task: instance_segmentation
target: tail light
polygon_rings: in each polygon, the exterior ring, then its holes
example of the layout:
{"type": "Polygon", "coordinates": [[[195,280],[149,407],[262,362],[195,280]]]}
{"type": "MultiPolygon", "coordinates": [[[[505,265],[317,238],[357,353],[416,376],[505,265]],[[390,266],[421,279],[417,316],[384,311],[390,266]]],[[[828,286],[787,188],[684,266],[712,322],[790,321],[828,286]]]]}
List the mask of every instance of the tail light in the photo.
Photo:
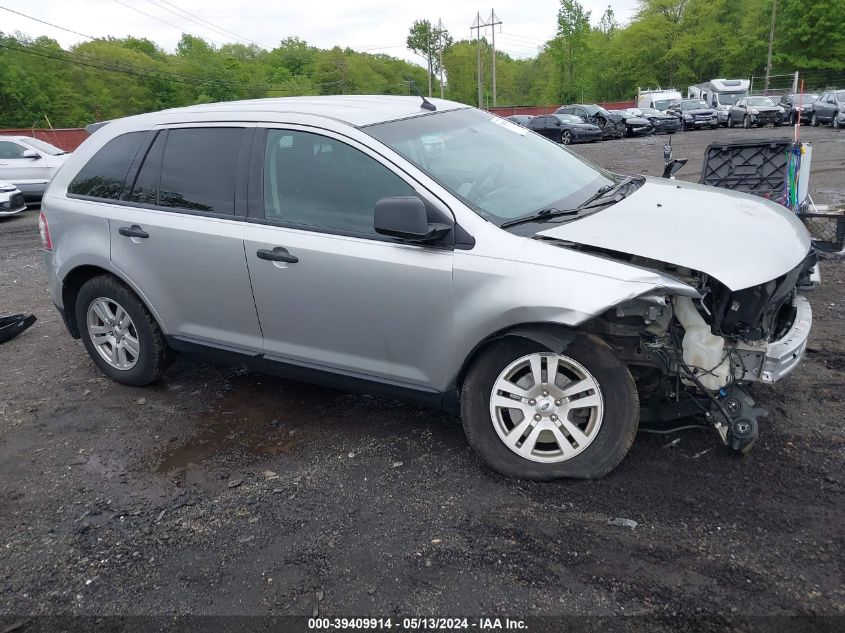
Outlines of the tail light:
{"type": "Polygon", "coordinates": [[[48,221],[42,209],[39,216],[39,230],[43,248],[48,251],[52,251],[53,247],[50,235],[48,221]]]}

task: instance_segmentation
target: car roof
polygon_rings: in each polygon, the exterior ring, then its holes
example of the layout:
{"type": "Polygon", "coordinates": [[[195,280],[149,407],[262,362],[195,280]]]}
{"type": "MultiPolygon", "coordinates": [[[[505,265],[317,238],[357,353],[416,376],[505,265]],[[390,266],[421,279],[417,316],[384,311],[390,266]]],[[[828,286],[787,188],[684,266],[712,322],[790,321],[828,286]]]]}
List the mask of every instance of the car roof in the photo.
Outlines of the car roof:
{"type": "MultiPolygon", "coordinates": [[[[157,114],[225,113],[229,115],[240,113],[289,113],[306,114],[327,117],[357,127],[429,114],[430,110],[421,108],[423,102],[420,96],[353,95],[339,95],[337,96],[318,96],[271,98],[213,103],[164,110],[157,114]]],[[[468,108],[472,106],[446,100],[433,98],[428,100],[435,106],[437,112],[468,108]]]]}

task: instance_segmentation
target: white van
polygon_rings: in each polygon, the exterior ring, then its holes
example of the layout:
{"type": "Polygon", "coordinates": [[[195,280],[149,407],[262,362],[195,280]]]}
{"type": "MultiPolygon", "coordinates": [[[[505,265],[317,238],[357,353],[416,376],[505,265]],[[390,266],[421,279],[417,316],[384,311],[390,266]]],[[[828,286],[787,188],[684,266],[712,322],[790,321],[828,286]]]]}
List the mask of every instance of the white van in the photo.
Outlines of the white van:
{"type": "Polygon", "coordinates": [[[713,79],[708,82],[688,87],[688,97],[702,99],[710,106],[717,110],[719,123],[727,126],[729,108],[741,99],[748,96],[750,81],[746,79],[713,79]]]}
{"type": "Polygon", "coordinates": [[[664,112],[674,103],[679,102],[682,98],[681,93],[674,89],[656,89],[638,90],[637,108],[652,108],[664,112]]]}

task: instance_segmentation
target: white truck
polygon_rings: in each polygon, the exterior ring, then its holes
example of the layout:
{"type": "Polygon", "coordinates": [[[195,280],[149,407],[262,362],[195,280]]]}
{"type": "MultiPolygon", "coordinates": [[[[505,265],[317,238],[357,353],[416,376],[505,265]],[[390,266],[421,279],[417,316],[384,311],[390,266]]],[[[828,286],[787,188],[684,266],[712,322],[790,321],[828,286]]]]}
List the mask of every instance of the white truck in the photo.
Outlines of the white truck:
{"type": "Polygon", "coordinates": [[[664,89],[658,88],[654,89],[638,90],[637,99],[637,108],[652,108],[664,112],[668,109],[669,106],[680,101],[682,97],[681,93],[675,89],[664,89]]]}
{"type": "Polygon", "coordinates": [[[688,87],[688,98],[700,98],[717,110],[719,125],[727,125],[728,117],[728,111],[738,100],[748,96],[750,81],[746,79],[727,79],[719,78],[700,84],[688,87]]]}

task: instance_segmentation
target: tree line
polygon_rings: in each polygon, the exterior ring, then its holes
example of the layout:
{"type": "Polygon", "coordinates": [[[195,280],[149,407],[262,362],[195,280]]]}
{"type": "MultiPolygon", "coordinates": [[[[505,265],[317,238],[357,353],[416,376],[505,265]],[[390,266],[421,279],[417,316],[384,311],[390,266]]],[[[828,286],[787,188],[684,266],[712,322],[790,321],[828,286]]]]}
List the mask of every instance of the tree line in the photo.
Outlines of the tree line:
{"type": "MultiPolygon", "coordinates": [[[[433,95],[439,96],[441,63],[445,74],[444,97],[469,104],[478,104],[478,46],[481,50],[484,106],[491,105],[492,50],[487,39],[454,41],[446,30],[421,18],[410,27],[406,45],[425,62],[425,68],[391,56],[338,48],[320,49],[296,37],[285,38],[272,50],[240,44],[217,46],[185,33],[172,53],[143,37],[107,38],[80,43],[65,50],[52,38],[0,33],[0,127],[71,127],[132,114],[198,103],[273,96],[342,94],[427,94],[430,78],[433,95]]],[[[597,20],[576,0],[560,0],[555,37],[538,48],[536,56],[521,59],[496,51],[497,105],[542,105],[581,101],[596,102],[632,99],[638,87],[674,86],[679,89],[715,77],[746,77],[765,74],[772,0],[642,0],[629,23],[621,25],[610,7],[597,20]]],[[[845,7],[845,0],[778,0],[771,73],[784,74],[799,70],[811,89],[845,85],[845,29],[841,28],[845,7]]]]}

